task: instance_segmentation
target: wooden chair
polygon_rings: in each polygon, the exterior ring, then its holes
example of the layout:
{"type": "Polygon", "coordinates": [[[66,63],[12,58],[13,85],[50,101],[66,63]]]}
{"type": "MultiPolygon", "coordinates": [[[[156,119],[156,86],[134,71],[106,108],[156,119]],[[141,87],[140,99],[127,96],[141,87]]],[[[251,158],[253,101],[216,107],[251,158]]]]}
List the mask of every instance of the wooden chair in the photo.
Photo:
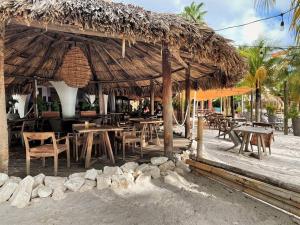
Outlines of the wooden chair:
{"type": "Polygon", "coordinates": [[[24,140],[26,149],[26,171],[28,176],[30,173],[30,162],[31,158],[42,158],[43,162],[43,168],[45,165],[45,158],[48,157],[53,157],[54,159],[54,175],[57,176],[58,164],[58,155],[63,152],[66,152],[67,156],[67,166],[69,169],[70,165],[70,155],[69,142],[69,138],[68,136],[58,139],[56,139],[54,132],[24,132],[23,135],[24,140]],[[40,141],[41,145],[33,147],[31,147],[29,143],[33,141],[40,141]],[[47,140],[51,140],[50,144],[45,144],[43,143],[47,140]],[[66,143],[60,144],[59,142],[63,141],[64,139],[66,143]]]}
{"type": "MultiPolygon", "coordinates": [[[[272,131],[272,133],[267,135],[263,135],[263,138],[265,143],[265,147],[268,148],[269,148],[269,153],[271,156],[271,149],[272,139],[274,142],[274,134],[272,131]]],[[[253,152],[253,145],[256,146],[258,146],[258,136],[256,135],[252,135],[250,142],[250,145],[253,152]]]]}
{"type": "Polygon", "coordinates": [[[125,157],[126,145],[131,145],[133,150],[136,146],[137,143],[140,143],[140,151],[141,157],[143,157],[142,146],[140,134],[141,133],[140,131],[136,131],[135,127],[128,127],[123,129],[125,130],[116,134],[115,139],[115,141],[117,145],[115,149],[119,149],[120,144],[122,146],[123,160],[125,160],[125,157]]]}

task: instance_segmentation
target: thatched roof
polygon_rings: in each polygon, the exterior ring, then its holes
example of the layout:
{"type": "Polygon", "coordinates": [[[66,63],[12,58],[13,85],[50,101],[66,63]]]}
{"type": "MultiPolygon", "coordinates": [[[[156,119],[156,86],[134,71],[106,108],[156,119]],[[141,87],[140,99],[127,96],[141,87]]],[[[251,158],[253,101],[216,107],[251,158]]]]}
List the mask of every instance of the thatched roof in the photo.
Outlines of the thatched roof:
{"type": "Polygon", "coordinates": [[[158,86],[161,82],[161,45],[162,41],[168,42],[172,55],[172,61],[173,79],[178,87],[185,78],[185,73],[183,69],[189,63],[192,67],[191,73],[193,86],[205,89],[215,87],[225,87],[230,86],[239,80],[244,73],[245,63],[228,40],[217,34],[210,28],[205,25],[194,24],[176,15],[150,12],[136,6],[97,0],[11,0],[1,0],[0,5],[0,19],[7,21],[5,37],[5,70],[6,82],[8,86],[21,85],[23,89],[26,81],[23,77],[28,79],[33,77],[44,78],[51,80],[59,79],[58,73],[64,57],[70,48],[75,45],[81,48],[88,60],[92,71],[94,82],[98,81],[102,82],[107,90],[116,89],[120,90],[130,87],[138,87],[142,89],[149,85],[149,79],[153,79],[158,86]],[[126,40],[126,57],[122,58],[122,40],[126,40]]]}

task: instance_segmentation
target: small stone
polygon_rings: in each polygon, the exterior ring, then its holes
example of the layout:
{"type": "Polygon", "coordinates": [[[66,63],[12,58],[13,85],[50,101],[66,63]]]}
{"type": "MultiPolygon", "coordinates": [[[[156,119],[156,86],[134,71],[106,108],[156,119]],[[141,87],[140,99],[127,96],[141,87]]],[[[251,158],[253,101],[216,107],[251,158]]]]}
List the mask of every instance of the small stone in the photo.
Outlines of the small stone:
{"type": "Polygon", "coordinates": [[[64,199],[66,196],[64,192],[61,188],[58,188],[53,190],[52,199],[55,200],[55,201],[64,199]]]}
{"type": "Polygon", "coordinates": [[[53,192],[52,188],[45,186],[40,186],[38,190],[38,195],[40,198],[44,198],[49,197],[52,193],[53,192]]]}
{"type": "Polygon", "coordinates": [[[149,168],[149,165],[147,164],[142,164],[140,165],[136,168],[134,173],[133,174],[134,177],[137,177],[149,168]]]}
{"type": "Polygon", "coordinates": [[[13,180],[9,179],[9,180],[5,182],[5,183],[0,189],[0,203],[7,201],[8,201],[13,194],[17,188],[18,187],[18,183],[13,180]]]}
{"type": "Polygon", "coordinates": [[[80,189],[79,192],[83,192],[91,190],[95,187],[96,187],[97,183],[96,181],[90,180],[86,180],[84,184],[80,189]]]}
{"type": "Polygon", "coordinates": [[[134,173],[137,167],[139,166],[138,163],[134,162],[128,162],[126,163],[120,167],[124,173],[134,173]]]}
{"type": "Polygon", "coordinates": [[[145,185],[151,183],[151,175],[147,174],[141,174],[136,178],[135,183],[138,185],[145,185]]]}
{"type": "Polygon", "coordinates": [[[45,184],[45,186],[47,186],[55,190],[57,189],[61,189],[63,192],[67,189],[65,185],[64,184],[67,180],[67,178],[65,177],[58,177],[50,176],[46,176],[44,180],[45,184]]]}
{"type": "Polygon", "coordinates": [[[98,171],[97,170],[93,168],[94,169],[87,170],[85,174],[84,178],[90,180],[95,181],[98,174],[98,171]]]}
{"type": "Polygon", "coordinates": [[[0,173],[0,188],[4,183],[5,185],[5,182],[9,179],[8,175],[4,173],[0,173]]]}
{"type": "Polygon", "coordinates": [[[98,175],[97,178],[97,189],[100,190],[108,188],[111,186],[111,176],[106,175],[104,174],[100,174],[102,175],[98,175]]]}
{"type": "Polygon", "coordinates": [[[45,186],[41,184],[39,185],[32,190],[31,199],[37,198],[38,196],[38,189],[43,186],[45,186]]]}
{"type": "Polygon", "coordinates": [[[12,176],[8,179],[13,182],[18,183],[22,180],[20,177],[18,177],[12,176]]]}
{"type": "Polygon", "coordinates": [[[170,160],[160,165],[159,168],[161,172],[165,172],[169,170],[174,170],[175,166],[174,162],[170,160]]]}
{"type": "MultiPolygon", "coordinates": [[[[180,175],[184,175],[185,174],[184,170],[178,167],[175,167],[174,172],[178,173],[180,175]]],[[[167,173],[166,175],[168,175],[167,173]]]]}
{"type": "Polygon", "coordinates": [[[168,161],[168,158],[166,157],[152,157],[151,160],[151,164],[158,166],[168,161]]]}
{"type": "Polygon", "coordinates": [[[186,173],[192,172],[191,171],[191,169],[190,169],[188,164],[187,164],[182,161],[177,161],[176,163],[176,167],[180,168],[186,173]]]}
{"type": "Polygon", "coordinates": [[[113,175],[112,178],[112,188],[117,189],[127,189],[129,186],[134,184],[134,178],[131,174],[127,173],[125,176],[125,174],[119,175],[113,175]]]}
{"type": "Polygon", "coordinates": [[[111,176],[114,175],[122,175],[123,173],[119,166],[113,167],[105,166],[103,172],[103,174],[111,176]]]}
{"type": "Polygon", "coordinates": [[[161,176],[160,172],[161,173],[159,168],[158,166],[154,166],[152,165],[150,166],[146,169],[145,169],[143,173],[146,174],[152,175],[150,176],[154,179],[160,178],[159,177],[161,176]]]}
{"type": "Polygon", "coordinates": [[[45,175],[41,173],[42,174],[39,174],[35,176],[34,177],[34,183],[33,188],[35,188],[40,185],[44,183],[45,175]]]}
{"type": "Polygon", "coordinates": [[[67,188],[68,189],[74,192],[80,191],[79,190],[85,182],[85,179],[81,177],[75,177],[73,178],[72,178],[66,181],[64,184],[67,188]]]}
{"type": "Polygon", "coordinates": [[[19,182],[18,186],[12,197],[12,201],[11,204],[12,206],[16,206],[18,208],[23,208],[28,205],[30,200],[34,182],[34,178],[32,176],[28,176],[19,182]]]}
{"type": "Polygon", "coordinates": [[[80,177],[84,178],[86,174],[86,172],[80,172],[78,173],[74,173],[70,175],[69,174],[69,179],[75,178],[76,177],[80,177]]]}

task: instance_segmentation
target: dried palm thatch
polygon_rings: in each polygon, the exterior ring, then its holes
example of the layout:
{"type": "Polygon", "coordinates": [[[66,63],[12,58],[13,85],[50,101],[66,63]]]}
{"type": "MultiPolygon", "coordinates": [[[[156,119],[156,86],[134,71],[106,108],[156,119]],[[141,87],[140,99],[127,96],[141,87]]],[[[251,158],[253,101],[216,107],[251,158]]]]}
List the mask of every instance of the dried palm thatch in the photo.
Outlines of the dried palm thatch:
{"type": "Polygon", "coordinates": [[[215,87],[227,87],[239,80],[245,71],[245,63],[228,40],[217,34],[210,28],[205,25],[194,24],[176,15],[150,12],[136,6],[97,0],[84,1],[80,0],[1,0],[0,5],[0,20],[7,22],[5,37],[5,77],[15,77],[11,85],[17,84],[22,85],[29,78],[35,77],[43,79],[59,79],[58,72],[62,64],[64,56],[72,46],[76,45],[83,51],[89,63],[92,73],[92,82],[101,82],[107,91],[125,89],[130,88],[143,91],[150,83],[152,79],[157,85],[161,85],[161,41],[168,42],[172,56],[173,80],[178,88],[185,79],[184,66],[191,65],[191,78],[194,87],[205,89],[215,87]],[[126,47],[124,52],[124,42],[126,47]]]}
{"type": "Polygon", "coordinates": [[[83,88],[83,87],[87,86],[91,78],[91,70],[87,59],[81,49],[77,47],[73,47],[73,48],[69,50],[63,59],[63,63],[59,72],[59,75],[66,84],[71,87],[83,88]]]}

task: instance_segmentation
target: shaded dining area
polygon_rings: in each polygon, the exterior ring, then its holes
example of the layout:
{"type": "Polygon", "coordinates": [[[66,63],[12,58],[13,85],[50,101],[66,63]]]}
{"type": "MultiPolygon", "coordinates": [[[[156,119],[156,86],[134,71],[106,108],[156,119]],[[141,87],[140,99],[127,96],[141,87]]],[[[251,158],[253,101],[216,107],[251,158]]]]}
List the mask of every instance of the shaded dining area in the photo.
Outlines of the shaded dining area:
{"type": "MultiPolygon", "coordinates": [[[[0,4],[0,103],[0,171],[12,174],[27,174],[45,171],[57,175],[62,170],[69,171],[73,169],[80,171],[92,167],[101,167],[106,163],[113,165],[121,161],[133,160],[141,162],[154,155],[164,155],[170,157],[187,145],[188,139],[173,137],[173,98],[177,92],[185,89],[189,96],[192,90],[231,86],[241,78],[245,69],[245,63],[228,40],[217,34],[210,27],[189,22],[175,15],[158,14],[149,12],[138,7],[109,2],[81,2],[85,6],[63,4],[64,1],[42,5],[24,0],[16,6],[10,0],[0,4]],[[94,11],[82,12],[83,7],[89,9],[91,4],[100,15],[109,12],[110,16],[100,17],[92,16],[94,11]],[[74,12],[70,15],[62,13],[62,8],[74,12]],[[138,108],[134,109],[132,99],[138,102],[138,108]],[[117,22],[114,18],[121,18],[117,22]]],[[[190,115],[190,99],[185,102],[185,111],[190,115]]],[[[186,129],[191,129],[187,122],[186,129]]]]}

